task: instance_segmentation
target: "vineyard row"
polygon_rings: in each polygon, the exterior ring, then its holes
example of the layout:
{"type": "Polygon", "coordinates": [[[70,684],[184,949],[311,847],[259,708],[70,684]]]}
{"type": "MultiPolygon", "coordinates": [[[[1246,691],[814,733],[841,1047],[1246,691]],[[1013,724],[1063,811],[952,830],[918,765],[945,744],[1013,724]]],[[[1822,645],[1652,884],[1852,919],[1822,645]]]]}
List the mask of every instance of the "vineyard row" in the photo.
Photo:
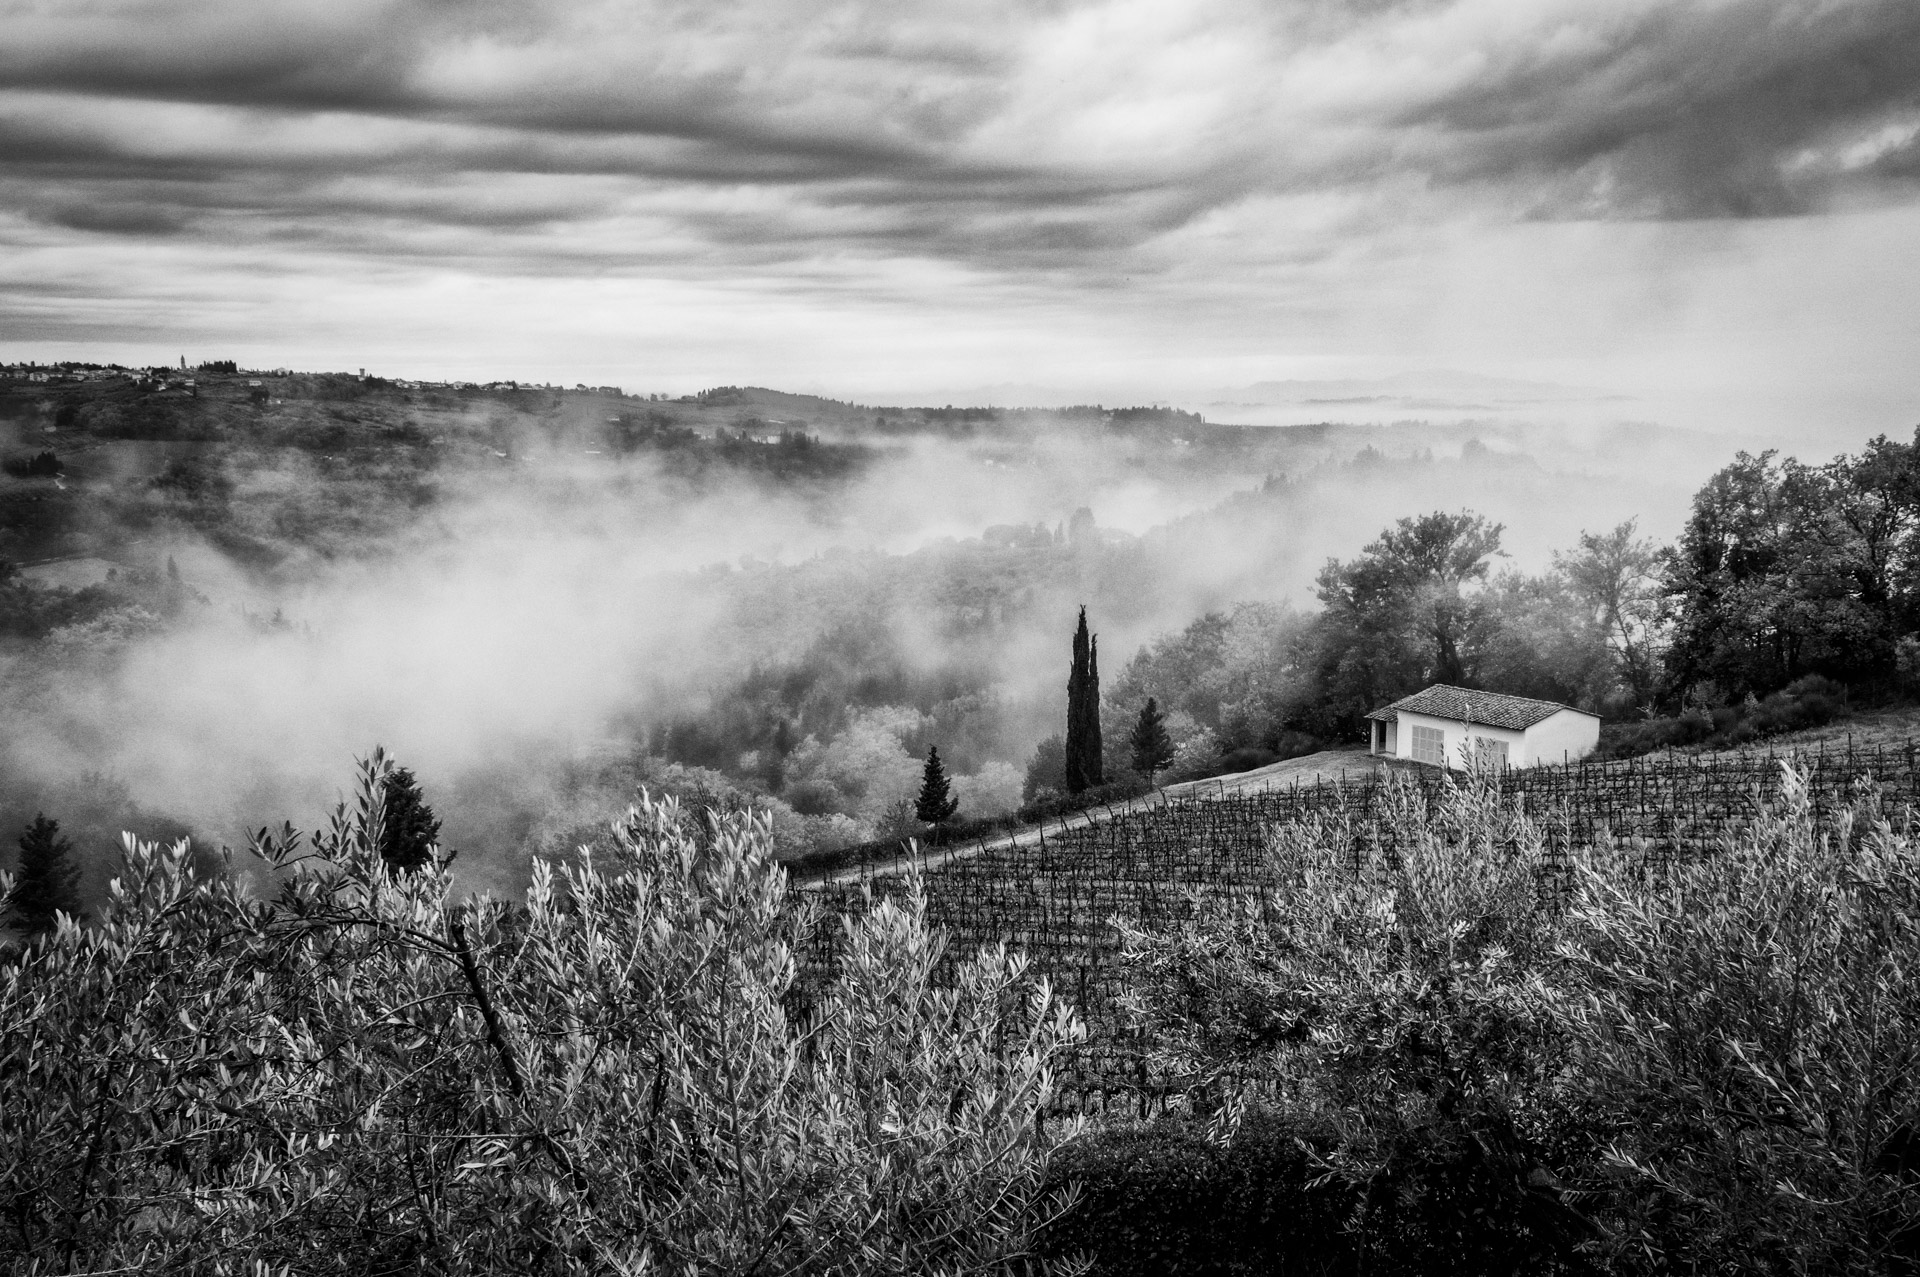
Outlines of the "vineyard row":
{"type": "MultiPolygon", "coordinates": [[[[1179,925],[1207,897],[1258,898],[1271,884],[1267,832],[1275,826],[1341,807],[1363,825],[1384,794],[1377,776],[1240,792],[1114,811],[1095,823],[1046,830],[1018,846],[988,844],[953,852],[923,869],[930,922],[947,932],[949,961],[996,942],[1025,951],[1034,968],[1080,1008],[1091,1032],[1062,1079],[1064,1107],[1145,1112],[1166,1099],[1166,1080],[1155,1078],[1113,1013],[1120,990],[1118,917],[1156,928],[1179,925]]],[[[1780,787],[1782,755],[1741,754],[1544,767],[1506,773],[1494,782],[1544,828],[1559,850],[1589,845],[1603,838],[1644,840],[1655,856],[1701,855],[1746,826],[1780,787]]],[[[1861,783],[1875,783],[1889,809],[1920,806],[1920,741],[1898,745],[1842,746],[1797,754],[1817,810],[1846,806],[1861,783]]],[[[899,891],[908,859],[868,863],[856,880],[814,885],[827,916],[800,957],[809,979],[823,978],[836,963],[841,932],[833,916],[863,911],[867,900],[899,891]]],[[[1438,769],[1422,769],[1412,777],[1430,799],[1448,779],[1438,769]]]]}

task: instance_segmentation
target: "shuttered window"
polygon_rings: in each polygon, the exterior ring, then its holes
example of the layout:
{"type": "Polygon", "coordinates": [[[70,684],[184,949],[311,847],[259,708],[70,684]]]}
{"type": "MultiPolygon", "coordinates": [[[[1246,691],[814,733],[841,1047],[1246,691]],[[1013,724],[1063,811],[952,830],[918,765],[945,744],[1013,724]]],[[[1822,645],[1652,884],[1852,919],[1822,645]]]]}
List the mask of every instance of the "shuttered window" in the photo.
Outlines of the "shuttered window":
{"type": "Polygon", "coordinates": [[[1441,729],[1414,725],[1412,729],[1412,757],[1416,761],[1439,765],[1444,765],[1445,761],[1444,733],[1441,729]]]}
{"type": "Polygon", "coordinates": [[[1498,770],[1505,770],[1508,766],[1508,741],[1476,736],[1475,743],[1479,764],[1498,770]]]}

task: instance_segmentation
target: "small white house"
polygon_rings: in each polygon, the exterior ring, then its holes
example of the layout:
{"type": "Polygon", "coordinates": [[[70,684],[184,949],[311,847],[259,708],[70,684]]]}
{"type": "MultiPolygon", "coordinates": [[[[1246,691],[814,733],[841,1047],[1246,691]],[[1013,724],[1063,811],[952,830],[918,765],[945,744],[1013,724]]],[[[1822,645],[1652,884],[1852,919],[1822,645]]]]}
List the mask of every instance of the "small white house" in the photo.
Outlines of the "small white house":
{"type": "Polygon", "coordinates": [[[1435,685],[1369,713],[1371,754],[1453,767],[1462,767],[1469,756],[1482,757],[1499,767],[1523,767],[1575,761],[1588,755],[1598,743],[1599,717],[1558,703],[1442,685],[1435,685]]]}

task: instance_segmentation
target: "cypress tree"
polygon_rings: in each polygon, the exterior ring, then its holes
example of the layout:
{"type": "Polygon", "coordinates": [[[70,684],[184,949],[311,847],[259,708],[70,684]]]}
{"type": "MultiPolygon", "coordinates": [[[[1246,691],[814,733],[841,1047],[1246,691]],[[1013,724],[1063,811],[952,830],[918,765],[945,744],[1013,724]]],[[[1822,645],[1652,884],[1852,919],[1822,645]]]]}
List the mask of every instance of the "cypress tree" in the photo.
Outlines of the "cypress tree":
{"type": "Polygon", "coordinates": [[[1065,789],[1070,794],[1082,792],[1088,785],[1085,764],[1085,746],[1082,707],[1087,670],[1087,659],[1090,646],[1085,606],[1080,609],[1079,619],[1072,646],[1072,660],[1067,690],[1067,718],[1065,738],[1065,789]]]}
{"type": "Polygon", "coordinates": [[[30,934],[39,934],[53,929],[58,911],[79,915],[79,870],[70,857],[72,843],[59,836],[59,824],[38,813],[19,839],[20,858],[14,886],[6,902],[8,918],[30,934]]]}
{"type": "Polygon", "coordinates": [[[916,802],[915,817],[926,824],[937,826],[952,818],[958,808],[958,801],[951,796],[950,783],[935,747],[930,747],[923,771],[923,783],[916,802]]]}
{"type": "Polygon", "coordinates": [[[1097,634],[1089,639],[1088,674],[1083,693],[1085,699],[1083,712],[1086,724],[1086,771],[1090,785],[1096,787],[1104,785],[1104,752],[1100,714],[1100,682],[1098,666],[1098,645],[1097,634]]]}
{"type": "Polygon", "coordinates": [[[1085,606],[1080,609],[1078,624],[1073,643],[1073,659],[1068,686],[1065,782],[1068,793],[1076,793],[1104,783],[1102,747],[1099,716],[1099,683],[1097,663],[1097,637],[1089,634],[1085,606]]]}
{"type": "Polygon", "coordinates": [[[383,784],[384,813],[379,848],[383,860],[394,872],[410,872],[430,862],[440,829],[440,822],[426,802],[410,769],[397,768],[387,775],[383,784]]]}
{"type": "Polygon", "coordinates": [[[1169,765],[1175,756],[1174,746],[1155,698],[1149,697],[1129,737],[1133,767],[1152,783],[1153,774],[1169,765]]]}

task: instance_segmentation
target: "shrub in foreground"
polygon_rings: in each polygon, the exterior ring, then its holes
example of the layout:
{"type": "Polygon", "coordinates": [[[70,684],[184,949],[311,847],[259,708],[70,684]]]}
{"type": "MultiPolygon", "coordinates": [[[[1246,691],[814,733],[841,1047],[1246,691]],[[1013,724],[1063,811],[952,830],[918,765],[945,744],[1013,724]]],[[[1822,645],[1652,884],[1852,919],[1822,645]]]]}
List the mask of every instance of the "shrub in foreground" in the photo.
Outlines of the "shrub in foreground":
{"type": "Polygon", "coordinates": [[[1279,1277],[1361,1272],[1353,1236],[1345,1228],[1353,1208],[1345,1185],[1327,1181],[1296,1126],[1269,1115],[1254,1114],[1242,1123],[1229,1142],[1210,1138],[1205,1124],[1169,1117],[1145,1127],[1123,1127],[1090,1134],[1060,1149],[1050,1165],[1049,1181],[1075,1194],[1074,1206],[1045,1229],[1037,1241],[1045,1254],[1089,1256],[1101,1277],[1279,1277]]]}
{"type": "Polygon", "coordinates": [[[1482,1272],[1532,1270],[1567,1255],[1586,1223],[1561,1198],[1547,1164],[1556,1110],[1541,1104],[1543,1080],[1565,1066],[1568,1048],[1540,973],[1552,956],[1554,903],[1541,889],[1547,832],[1484,780],[1446,786],[1432,803],[1405,777],[1388,776],[1372,809],[1340,806],[1273,829],[1268,850],[1277,886],[1267,899],[1206,907],[1195,920],[1167,934],[1125,927],[1129,1012],[1154,1041],[1163,1067],[1189,1079],[1197,1106],[1217,1108],[1216,1123],[1231,1129],[1246,1079],[1289,1120],[1329,1132],[1319,1157],[1353,1193],[1354,1225],[1374,1267],[1467,1264],[1482,1272]]]}
{"type": "Polygon", "coordinates": [[[1582,865],[1564,942],[1569,1025],[1579,1045],[1580,1100],[1609,1127],[1595,1190],[1613,1227],[1608,1250],[1625,1259],[1649,1258],[1686,1272],[1913,1272],[1920,1257],[1920,1172],[1913,1133],[1920,1128],[1920,855],[1908,826],[1895,830],[1870,791],[1824,826],[1813,811],[1804,775],[1788,768],[1781,798],[1742,835],[1696,863],[1635,869],[1603,854],[1582,865]]]}
{"type": "Polygon", "coordinates": [[[1482,1271],[1545,1271],[1594,1264],[1625,1272],[1912,1273],[1920,1250],[1920,850],[1865,786],[1851,807],[1823,820],[1813,809],[1804,776],[1788,767],[1780,799],[1724,845],[1691,862],[1654,861],[1643,846],[1578,850],[1567,864],[1547,854],[1547,827],[1483,778],[1449,779],[1432,799],[1390,778],[1372,810],[1328,812],[1272,831],[1277,890],[1263,902],[1207,908],[1174,932],[1128,931],[1129,1009],[1217,1131],[1232,1131],[1250,1079],[1284,1120],[1331,1132],[1320,1159],[1354,1193],[1354,1227],[1375,1267],[1429,1263],[1482,1271]]]}
{"type": "Polygon", "coordinates": [[[761,818],[720,816],[698,837],[671,804],[640,803],[616,829],[614,854],[537,868],[521,910],[459,902],[445,856],[396,874],[379,857],[387,765],[377,756],[362,773],[358,799],[308,844],[288,829],[254,842],[280,889],[270,901],[248,898],[230,875],[198,877],[187,849],[128,843],[123,869],[95,928],[72,925],[0,961],[0,1198],[14,1271],[590,1273],[999,1272],[1025,1255],[1030,1228],[1044,1217],[1042,1109],[1053,1055],[1079,1032],[1070,1015],[1002,949],[983,949],[940,988],[931,979],[939,951],[917,890],[850,923],[845,965],[804,1024],[788,1019],[796,917],[761,818]]]}

